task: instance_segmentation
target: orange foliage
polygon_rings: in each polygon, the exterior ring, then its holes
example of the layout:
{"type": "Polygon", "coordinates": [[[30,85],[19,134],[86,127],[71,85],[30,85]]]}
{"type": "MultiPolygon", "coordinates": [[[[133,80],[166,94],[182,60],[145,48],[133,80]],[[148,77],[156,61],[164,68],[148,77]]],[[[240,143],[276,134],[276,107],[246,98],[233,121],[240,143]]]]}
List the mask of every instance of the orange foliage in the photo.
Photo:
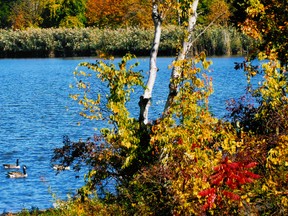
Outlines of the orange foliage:
{"type": "Polygon", "coordinates": [[[152,19],[150,15],[151,5],[149,1],[133,0],[126,1],[122,0],[88,0],[86,6],[86,16],[88,25],[95,25],[99,27],[105,27],[110,26],[108,27],[125,26],[141,26],[143,27],[152,26],[152,19]]]}
{"type": "Polygon", "coordinates": [[[153,23],[151,14],[151,10],[152,6],[151,1],[147,0],[130,0],[128,1],[123,1],[123,7],[125,12],[124,15],[124,20],[123,18],[124,25],[134,26],[149,27],[153,26],[153,23]]]}
{"type": "Polygon", "coordinates": [[[12,20],[12,25],[13,29],[23,29],[27,27],[28,27],[27,19],[25,19],[25,15],[23,11],[22,11],[18,12],[19,13],[13,15],[12,17],[14,18],[10,20],[12,20]]]}
{"type": "Polygon", "coordinates": [[[86,13],[87,21],[89,25],[97,24],[101,26],[108,24],[112,22],[120,22],[122,13],[121,8],[121,4],[123,0],[88,0],[86,6],[86,13]]]}
{"type": "Polygon", "coordinates": [[[227,3],[223,0],[214,0],[211,5],[209,11],[208,16],[207,14],[207,19],[209,22],[213,22],[220,25],[224,25],[226,26],[228,25],[228,21],[230,14],[229,8],[227,3]]]}
{"type": "Polygon", "coordinates": [[[266,50],[267,54],[273,51],[277,53],[278,57],[282,64],[287,66],[288,60],[288,56],[287,52],[288,46],[288,36],[287,38],[288,27],[287,23],[288,17],[288,7],[286,1],[274,0],[268,0],[254,1],[250,0],[250,6],[246,9],[247,15],[245,21],[239,24],[244,32],[248,35],[252,36],[260,41],[259,48],[262,51],[266,50]]]}

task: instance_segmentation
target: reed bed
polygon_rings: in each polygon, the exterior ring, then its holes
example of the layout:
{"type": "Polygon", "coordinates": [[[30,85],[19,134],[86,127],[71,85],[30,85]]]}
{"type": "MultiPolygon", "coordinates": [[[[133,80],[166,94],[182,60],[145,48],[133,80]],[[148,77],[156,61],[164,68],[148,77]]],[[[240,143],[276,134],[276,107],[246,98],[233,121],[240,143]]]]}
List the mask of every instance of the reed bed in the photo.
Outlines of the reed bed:
{"type": "MultiPolygon", "coordinates": [[[[141,56],[149,56],[154,34],[153,29],[141,29],[130,27],[132,28],[117,29],[81,28],[68,29],[62,28],[39,29],[15,30],[17,31],[0,29],[0,58],[37,57],[62,57],[85,56],[95,56],[98,51],[104,52],[116,56],[121,56],[128,52],[141,56]]],[[[246,36],[240,33],[233,28],[213,27],[206,30],[204,34],[201,34],[202,28],[195,29],[193,37],[195,40],[192,51],[194,54],[206,49],[207,55],[241,55],[252,46],[253,41],[246,36]]],[[[163,28],[162,33],[159,55],[164,56],[170,56],[175,55],[183,34],[180,28],[176,26],[167,26],[163,28]]]]}

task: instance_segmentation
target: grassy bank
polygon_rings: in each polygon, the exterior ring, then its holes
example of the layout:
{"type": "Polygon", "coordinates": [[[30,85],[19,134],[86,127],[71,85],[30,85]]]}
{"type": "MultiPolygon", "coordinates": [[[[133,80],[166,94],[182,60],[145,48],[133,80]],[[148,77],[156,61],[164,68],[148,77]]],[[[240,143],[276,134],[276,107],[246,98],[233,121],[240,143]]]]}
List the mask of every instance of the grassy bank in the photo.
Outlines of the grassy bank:
{"type": "MultiPolygon", "coordinates": [[[[76,29],[68,29],[61,28],[57,29],[29,29],[24,31],[0,30],[0,58],[37,57],[62,57],[85,56],[95,56],[97,51],[107,52],[112,55],[121,56],[128,52],[141,56],[148,56],[150,51],[151,45],[153,38],[153,29],[148,30],[144,29],[131,28],[111,30],[111,29],[86,28],[76,29]]],[[[206,50],[208,55],[240,55],[251,46],[252,41],[232,28],[213,27],[209,29],[196,40],[194,44],[193,51],[195,53],[206,50]]],[[[162,33],[162,37],[160,46],[159,55],[164,56],[168,56],[175,55],[178,45],[175,41],[180,41],[183,34],[179,28],[175,26],[163,27],[162,33]]],[[[194,39],[201,33],[202,29],[200,28],[194,32],[194,39]]]]}
{"type": "Polygon", "coordinates": [[[29,210],[24,208],[21,212],[15,213],[6,213],[0,214],[0,216],[98,216],[121,215],[128,215],[124,210],[122,206],[116,203],[111,203],[107,204],[97,199],[92,198],[83,202],[79,200],[70,200],[66,202],[59,201],[60,205],[56,208],[53,208],[42,210],[35,208],[29,210]]]}

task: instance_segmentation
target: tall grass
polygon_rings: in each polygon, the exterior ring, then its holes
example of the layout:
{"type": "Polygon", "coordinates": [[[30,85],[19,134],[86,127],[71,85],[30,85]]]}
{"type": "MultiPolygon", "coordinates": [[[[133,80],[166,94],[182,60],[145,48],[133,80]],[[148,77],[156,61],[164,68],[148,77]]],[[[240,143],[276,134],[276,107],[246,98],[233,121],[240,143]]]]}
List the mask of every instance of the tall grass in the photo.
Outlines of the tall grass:
{"type": "MultiPolygon", "coordinates": [[[[138,55],[144,56],[148,56],[150,52],[151,44],[154,34],[153,29],[140,29],[132,28],[118,29],[115,30],[109,29],[87,28],[71,29],[60,28],[56,29],[52,28],[48,29],[30,29],[23,31],[4,30],[0,29],[0,57],[54,57],[77,56],[95,56],[97,51],[101,51],[118,56],[123,55],[128,52],[138,55]]],[[[205,33],[198,37],[202,31],[201,27],[195,30],[193,38],[197,38],[193,46],[192,53],[197,53],[206,49],[207,55],[240,55],[252,45],[253,41],[232,28],[213,27],[207,30],[205,33]]],[[[159,55],[166,56],[175,55],[183,34],[180,28],[176,26],[168,26],[163,28],[161,41],[159,55]]]]}

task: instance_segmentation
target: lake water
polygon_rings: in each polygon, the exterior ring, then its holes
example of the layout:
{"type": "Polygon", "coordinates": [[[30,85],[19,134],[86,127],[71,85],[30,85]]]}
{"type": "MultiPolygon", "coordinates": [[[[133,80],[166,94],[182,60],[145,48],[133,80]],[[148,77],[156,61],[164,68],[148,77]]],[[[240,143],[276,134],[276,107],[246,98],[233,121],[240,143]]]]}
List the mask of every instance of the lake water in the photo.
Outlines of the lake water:
{"type": "MultiPolygon", "coordinates": [[[[75,178],[76,174],[72,171],[66,171],[57,175],[51,167],[50,161],[54,148],[62,146],[62,135],[68,135],[72,140],[85,139],[94,133],[95,122],[84,121],[78,116],[79,106],[68,97],[70,91],[69,84],[74,82],[73,72],[78,63],[85,61],[92,62],[96,59],[88,58],[78,58],[76,59],[0,59],[0,66],[0,147],[1,151],[0,160],[0,212],[16,212],[24,208],[29,209],[36,207],[42,209],[51,207],[56,198],[66,199],[68,193],[74,193],[76,189],[83,185],[83,173],[80,173],[80,178],[75,178]],[[21,165],[27,165],[28,179],[10,179],[6,177],[7,170],[2,167],[2,163],[14,163],[18,157],[21,165]],[[82,121],[81,127],[77,126],[77,121],[82,121]]],[[[245,92],[246,78],[242,72],[233,70],[234,62],[244,61],[242,57],[223,57],[219,58],[212,58],[213,64],[210,68],[215,92],[210,100],[211,110],[216,116],[221,117],[225,114],[225,101],[230,98],[238,97],[245,92]]],[[[158,58],[159,71],[153,94],[153,103],[149,114],[155,119],[162,112],[165,100],[167,96],[170,71],[169,66],[173,58],[158,58]]],[[[130,103],[130,110],[136,118],[138,112],[138,99],[142,92],[136,92],[136,102],[130,103]]],[[[143,69],[146,76],[149,65],[149,58],[139,59],[140,63],[139,69],[143,69]]]]}

